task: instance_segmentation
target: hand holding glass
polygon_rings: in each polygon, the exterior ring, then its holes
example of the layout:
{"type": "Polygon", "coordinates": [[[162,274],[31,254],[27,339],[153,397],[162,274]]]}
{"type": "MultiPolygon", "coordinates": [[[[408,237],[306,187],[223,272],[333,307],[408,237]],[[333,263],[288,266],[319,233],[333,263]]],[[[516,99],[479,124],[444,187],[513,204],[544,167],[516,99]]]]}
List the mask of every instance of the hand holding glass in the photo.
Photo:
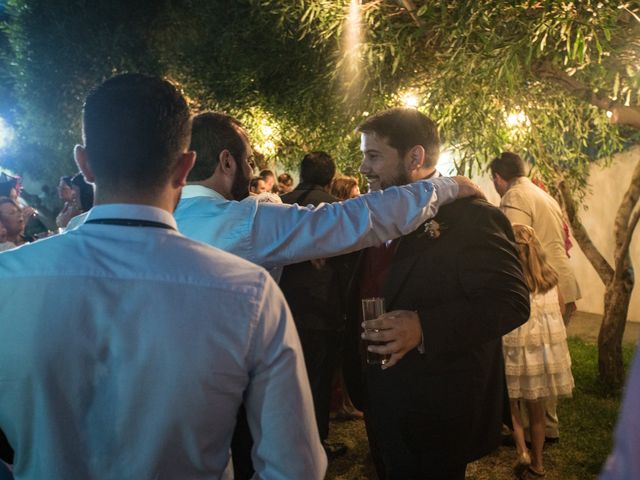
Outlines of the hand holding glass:
{"type": "MultiPolygon", "coordinates": [[[[362,303],[363,321],[373,320],[379,317],[385,312],[384,298],[374,298],[362,299],[362,303]]],[[[365,341],[366,357],[367,364],[372,365],[383,365],[387,363],[392,355],[389,354],[382,354],[370,352],[367,347],[369,345],[384,345],[386,342],[365,341]]],[[[380,329],[374,329],[366,331],[378,333],[380,329]]]]}

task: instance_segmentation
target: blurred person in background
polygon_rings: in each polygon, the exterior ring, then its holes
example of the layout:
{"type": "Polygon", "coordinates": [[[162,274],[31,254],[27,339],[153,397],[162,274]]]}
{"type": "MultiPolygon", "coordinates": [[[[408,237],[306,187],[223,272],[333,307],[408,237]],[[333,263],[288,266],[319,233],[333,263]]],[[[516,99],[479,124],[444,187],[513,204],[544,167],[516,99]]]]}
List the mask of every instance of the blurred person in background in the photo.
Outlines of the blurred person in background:
{"type": "Polygon", "coordinates": [[[2,222],[0,222],[0,252],[16,247],[14,243],[7,240],[7,230],[2,222]]]}
{"type": "Polygon", "coordinates": [[[70,219],[82,213],[77,190],[74,190],[73,185],[71,182],[72,176],[61,176],[58,187],[58,197],[64,202],[62,210],[59,213],[56,218],[56,224],[58,228],[65,228],[67,225],[70,219]]]}
{"type": "Polygon", "coordinates": [[[332,182],[330,190],[331,195],[341,200],[345,200],[359,196],[360,192],[357,178],[352,176],[337,176],[332,182]]]}
{"type": "Polygon", "coordinates": [[[259,177],[263,179],[265,183],[265,191],[269,192],[280,193],[274,190],[274,185],[277,189],[275,174],[270,170],[266,169],[259,172],[259,177]]]}
{"type": "Polygon", "coordinates": [[[283,173],[278,176],[278,186],[279,194],[282,195],[291,192],[293,189],[293,180],[292,176],[288,173],[283,173]]]}
{"type": "Polygon", "coordinates": [[[16,201],[8,197],[0,197],[0,223],[2,223],[6,231],[6,241],[13,243],[15,246],[19,246],[29,241],[31,241],[24,236],[25,222],[22,211],[16,201]]]}
{"type": "Polygon", "coordinates": [[[268,191],[266,187],[265,181],[260,177],[253,177],[250,182],[249,187],[249,192],[254,195],[257,195],[268,191]]]}

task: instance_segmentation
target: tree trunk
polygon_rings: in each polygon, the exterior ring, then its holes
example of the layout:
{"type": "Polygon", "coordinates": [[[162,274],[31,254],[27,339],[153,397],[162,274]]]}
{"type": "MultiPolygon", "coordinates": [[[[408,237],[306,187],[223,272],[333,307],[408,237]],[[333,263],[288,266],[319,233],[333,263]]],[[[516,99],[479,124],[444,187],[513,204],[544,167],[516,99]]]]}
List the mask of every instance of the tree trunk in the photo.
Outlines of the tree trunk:
{"type": "Polygon", "coordinates": [[[624,381],[624,372],[622,354],[622,340],[627,318],[628,310],[634,283],[634,275],[628,254],[625,261],[625,267],[621,275],[617,271],[611,282],[606,285],[604,315],[598,338],[598,362],[600,379],[612,387],[620,387],[624,381]]]}

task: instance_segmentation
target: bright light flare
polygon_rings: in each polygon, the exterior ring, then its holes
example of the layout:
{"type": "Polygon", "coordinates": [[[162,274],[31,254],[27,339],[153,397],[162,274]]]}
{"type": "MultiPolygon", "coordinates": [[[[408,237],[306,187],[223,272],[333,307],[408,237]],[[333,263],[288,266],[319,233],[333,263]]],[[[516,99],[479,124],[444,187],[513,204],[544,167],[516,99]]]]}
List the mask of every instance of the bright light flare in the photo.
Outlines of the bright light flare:
{"type": "Polygon", "coordinates": [[[15,137],[15,132],[13,128],[0,116],[0,150],[3,150],[11,145],[15,137]]]}
{"type": "Polygon", "coordinates": [[[411,92],[407,92],[402,95],[401,100],[403,106],[410,108],[417,108],[419,104],[419,99],[417,95],[411,92]]]}
{"type": "Polygon", "coordinates": [[[274,131],[273,127],[269,125],[265,124],[264,124],[260,126],[261,132],[266,138],[267,138],[271,137],[274,131]]]}

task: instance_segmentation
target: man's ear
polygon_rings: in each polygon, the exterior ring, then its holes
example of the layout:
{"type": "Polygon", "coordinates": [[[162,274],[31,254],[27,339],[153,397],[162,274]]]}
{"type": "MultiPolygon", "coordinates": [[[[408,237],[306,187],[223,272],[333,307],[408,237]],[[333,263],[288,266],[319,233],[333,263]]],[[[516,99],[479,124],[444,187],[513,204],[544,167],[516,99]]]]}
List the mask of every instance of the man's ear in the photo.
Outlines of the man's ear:
{"type": "Polygon", "coordinates": [[[408,171],[418,170],[424,167],[425,157],[425,148],[421,145],[416,145],[409,150],[408,155],[408,163],[407,167],[408,171]]]}
{"type": "Polygon", "coordinates": [[[237,166],[235,159],[231,153],[227,149],[223,149],[219,156],[219,160],[217,169],[226,176],[234,177],[237,166]]]}
{"type": "Polygon", "coordinates": [[[187,181],[187,177],[194,165],[196,160],[196,151],[189,151],[181,154],[176,166],[172,181],[172,187],[182,187],[186,185],[187,181]]]}
{"type": "Polygon", "coordinates": [[[76,145],[74,149],[74,156],[75,162],[78,167],[80,171],[83,175],[87,183],[95,183],[95,177],[92,170],[88,160],[86,149],[83,145],[76,145]]]}

